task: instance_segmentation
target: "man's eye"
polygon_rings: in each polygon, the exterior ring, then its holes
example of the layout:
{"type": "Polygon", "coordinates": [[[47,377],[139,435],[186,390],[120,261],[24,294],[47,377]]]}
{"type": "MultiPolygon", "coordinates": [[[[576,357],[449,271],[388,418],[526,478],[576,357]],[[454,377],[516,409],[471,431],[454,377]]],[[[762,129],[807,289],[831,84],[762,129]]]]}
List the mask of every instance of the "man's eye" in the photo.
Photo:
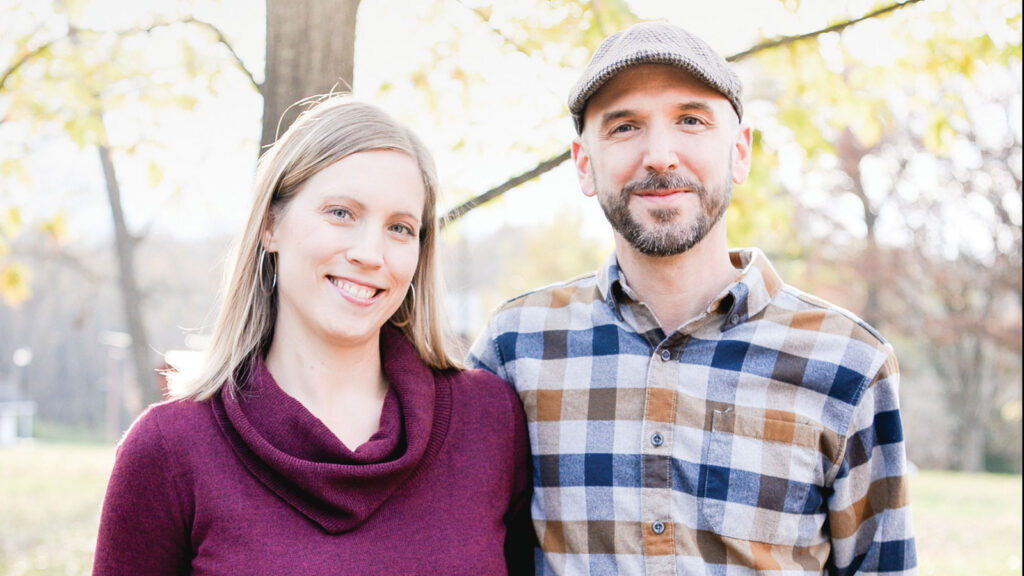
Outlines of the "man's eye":
{"type": "Polygon", "coordinates": [[[631,131],[634,129],[634,126],[627,124],[623,124],[616,126],[612,129],[612,133],[623,133],[631,131]]]}
{"type": "Polygon", "coordinates": [[[685,116],[681,121],[682,124],[690,126],[700,126],[705,124],[703,120],[697,117],[693,116],[685,116]]]}

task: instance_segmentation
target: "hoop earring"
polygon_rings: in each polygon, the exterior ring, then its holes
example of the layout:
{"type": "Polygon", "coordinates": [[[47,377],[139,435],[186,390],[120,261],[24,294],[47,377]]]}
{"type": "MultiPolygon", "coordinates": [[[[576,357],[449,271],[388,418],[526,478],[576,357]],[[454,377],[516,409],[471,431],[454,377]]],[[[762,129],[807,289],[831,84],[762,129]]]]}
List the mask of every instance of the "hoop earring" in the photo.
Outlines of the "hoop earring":
{"type": "Polygon", "coordinates": [[[410,283],[409,288],[413,305],[415,305],[416,296],[416,292],[415,287],[413,283],[410,283]]]}
{"type": "Polygon", "coordinates": [[[268,296],[273,294],[276,287],[277,277],[276,266],[273,274],[272,285],[268,291],[265,287],[265,283],[263,279],[264,261],[266,258],[267,253],[265,248],[261,248],[261,253],[259,259],[255,281],[263,293],[268,296]]]}

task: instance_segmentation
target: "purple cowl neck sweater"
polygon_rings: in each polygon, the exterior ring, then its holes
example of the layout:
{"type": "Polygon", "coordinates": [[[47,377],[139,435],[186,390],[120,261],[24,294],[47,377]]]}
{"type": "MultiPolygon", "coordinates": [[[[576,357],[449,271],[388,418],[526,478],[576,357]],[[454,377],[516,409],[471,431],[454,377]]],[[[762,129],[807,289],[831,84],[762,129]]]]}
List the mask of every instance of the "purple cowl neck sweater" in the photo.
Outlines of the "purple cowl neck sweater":
{"type": "Polygon", "coordinates": [[[476,575],[531,573],[534,540],[529,518],[529,451],[524,417],[517,397],[508,384],[485,371],[431,372],[399,330],[386,325],[380,336],[384,367],[391,386],[384,404],[379,431],[352,452],[299,402],[281,390],[260,360],[238,396],[222,393],[206,402],[178,401],[154,405],[135,422],[121,443],[104,502],[94,565],[96,575],[218,574],[223,575],[317,575],[321,574],[476,575]]]}

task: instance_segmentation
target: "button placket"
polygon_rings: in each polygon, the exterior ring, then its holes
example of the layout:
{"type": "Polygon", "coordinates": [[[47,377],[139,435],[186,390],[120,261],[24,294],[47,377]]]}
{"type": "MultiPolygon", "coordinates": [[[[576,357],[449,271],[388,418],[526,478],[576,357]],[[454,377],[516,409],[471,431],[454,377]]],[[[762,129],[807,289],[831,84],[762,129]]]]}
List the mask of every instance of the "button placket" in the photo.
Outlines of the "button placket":
{"type": "Polygon", "coordinates": [[[674,568],[675,562],[671,520],[674,516],[672,483],[673,473],[672,461],[674,428],[677,419],[679,364],[672,361],[680,357],[671,342],[665,340],[652,349],[648,367],[642,433],[643,465],[642,469],[643,485],[641,492],[644,560],[646,572],[661,574],[674,568]]]}

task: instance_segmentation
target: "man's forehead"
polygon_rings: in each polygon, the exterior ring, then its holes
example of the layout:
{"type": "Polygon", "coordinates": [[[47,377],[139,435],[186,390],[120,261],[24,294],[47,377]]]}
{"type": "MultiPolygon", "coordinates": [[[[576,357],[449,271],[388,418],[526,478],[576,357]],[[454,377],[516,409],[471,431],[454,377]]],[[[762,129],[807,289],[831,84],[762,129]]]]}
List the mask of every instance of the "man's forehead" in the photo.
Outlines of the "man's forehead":
{"type": "Polygon", "coordinates": [[[608,107],[624,102],[634,96],[646,96],[671,91],[683,94],[690,98],[719,104],[731,110],[731,105],[726,97],[683,69],[675,66],[659,64],[643,64],[625,69],[611,78],[589,99],[584,115],[586,120],[584,126],[592,121],[608,107]]]}

